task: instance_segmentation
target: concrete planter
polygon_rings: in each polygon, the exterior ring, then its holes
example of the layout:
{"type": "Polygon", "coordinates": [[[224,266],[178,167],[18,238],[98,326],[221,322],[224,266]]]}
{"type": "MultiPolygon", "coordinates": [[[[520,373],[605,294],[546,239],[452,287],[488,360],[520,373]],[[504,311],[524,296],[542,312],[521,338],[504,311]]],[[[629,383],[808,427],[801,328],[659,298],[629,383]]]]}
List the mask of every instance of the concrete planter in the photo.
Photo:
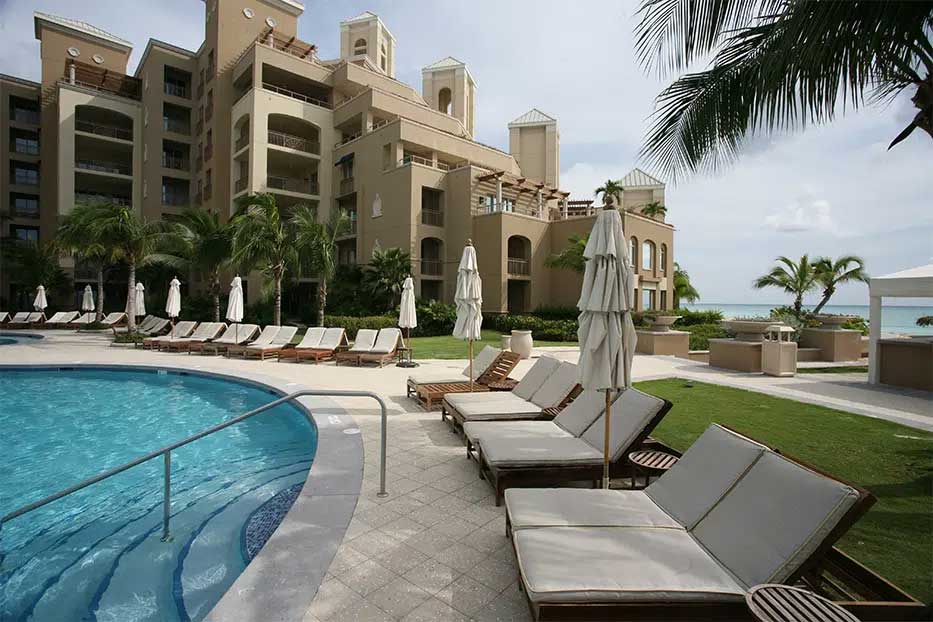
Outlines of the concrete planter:
{"type": "Polygon", "coordinates": [[[531,355],[533,346],[532,331],[528,330],[511,330],[511,351],[519,355],[523,359],[528,359],[531,355]]]}
{"type": "Polygon", "coordinates": [[[725,329],[735,333],[737,341],[752,342],[760,342],[764,341],[765,335],[770,327],[783,324],[779,321],[736,320],[725,320],[720,323],[725,329]]]}
{"type": "Polygon", "coordinates": [[[856,319],[856,316],[848,315],[829,315],[819,314],[814,317],[821,323],[821,327],[832,330],[842,330],[842,325],[851,320],[856,319]]]}
{"type": "Polygon", "coordinates": [[[511,335],[504,334],[500,336],[500,346],[501,350],[506,351],[510,351],[511,347],[511,335]]]}
{"type": "Polygon", "coordinates": [[[670,330],[672,325],[683,316],[671,315],[673,316],[656,316],[647,318],[647,320],[651,326],[652,330],[656,332],[666,332],[670,330]]]}

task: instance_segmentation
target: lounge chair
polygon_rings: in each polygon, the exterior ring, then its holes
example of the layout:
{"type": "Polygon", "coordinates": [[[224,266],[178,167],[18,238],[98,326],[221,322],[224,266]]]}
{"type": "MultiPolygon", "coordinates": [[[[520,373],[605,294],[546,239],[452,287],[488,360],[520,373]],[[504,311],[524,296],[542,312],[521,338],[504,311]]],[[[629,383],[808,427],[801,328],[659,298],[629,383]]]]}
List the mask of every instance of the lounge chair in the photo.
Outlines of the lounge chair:
{"type": "MultiPolygon", "coordinates": [[[[496,505],[501,504],[503,492],[508,488],[522,486],[556,486],[572,482],[597,482],[602,477],[605,427],[605,413],[601,412],[598,419],[590,425],[580,437],[529,438],[518,437],[482,438],[478,459],[481,473],[495,488],[496,505]]],[[[615,478],[628,473],[626,458],[629,452],[637,449],[673,405],[666,400],[649,395],[635,389],[628,389],[617,395],[612,406],[610,421],[610,475],[615,478]]]]}
{"type": "Polygon", "coordinates": [[[170,339],[160,344],[160,351],[166,350],[171,351],[187,351],[190,346],[195,343],[201,343],[214,340],[227,328],[226,324],[222,322],[206,322],[200,324],[189,337],[170,339]]]}
{"type": "Polygon", "coordinates": [[[152,323],[146,329],[137,331],[141,334],[149,336],[155,336],[167,332],[165,331],[171,332],[171,321],[168,319],[156,317],[152,323]]]}
{"type": "MultiPolygon", "coordinates": [[[[470,365],[468,364],[458,377],[452,373],[436,372],[421,372],[410,375],[407,380],[407,396],[415,395],[419,386],[429,384],[443,384],[470,381],[470,365]]],[[[473,358],[473,381],[477,380],[495,361],[503,350],[487,345],[473,358]]]]}
{"type": "Polygon", "coordinates": [[[308,327],[302,337],[301,341],[293,346],[287,344],[279,347],[279,349],[276,353],[278,360],[282,360],[283,356],[287,356],[288,353],[294,349],[311,350],[318,347],[327,329],[323,327],[308,327]]]}
{"type": "Polygon", "coordinates": [[[101,325],[107,327],[113,327],[126,324],[127,320],[127,316],[125,312],[111,312],[101,319],[101,325]]]}
{"type": "Polygon", "coordinates": [[[14,315],[12,319],[8,322],[7,327],[12,328],[20,328],[29,325],[30,312],[19,312],[14,315]]]}
{"type": "Polygon", "coordinates": [[[35,327],[39,327],[44,325],[46,318],[44,312],[34,312],[30,313],[27,319],[30,326],[35,327]]]}
{"type": "Polygon", "coordinates": [[[360,356],[372,350],[379,331],[372,329],[360,329],[357,333],[353,345],[347,350],[342,352],[338,352],[335,357],[335,362],[338,366],[341,361],[355,361],[358,366],[360,363],[360,356]]]}
{"type": "MultiPolygon", "coordinates": [[[[156,322],[159,318],[153,315],[147,315],[144,319],[136,323],[136,332],[146,334],[145,330],[156,322]]],[[[125,334],[129,332],[128,327],[124,326],[119,327],[111,326],[111,329],[116,337],[117,334],[125,334]],[[118,330],[118,328],[122,328],[122,330],[118,330]]]]}
{"type": "Polygon", "coordinates": [[[510,490],[506,493],[508,520],[523,587],[534,618],[639,620],[700,619],[750,620],[744,598],[749,588],[760,583],[805,583],[809,588],[853,596],[840,604],[867,619],[919,619],[926,607],[831,547],[875,502],[869,492],[830,476],[727,429],[714,425],[686,452],[679,463],[644,491],[510,490]],[[855,597],[857,591],[874,591],[876,603],[855,597]],[[840,581],[822,581],[821,573],[840,571],[840,581]],[[839,589],[846,580],[853,590],[839,589]]]}
{"type": "MultiPolygon", "coordinates": [[[[196,321],[181,321],[176,324],[174,328],[174,340],[183,339],[191,336],[198,324],[196,321]]],[[[173,336],[169,334],[144,338],[142,345],[144,349],[152,349],[159,350],[163,344],[167,343],[173,340],[173,336]]],[[[152,324],[153,327],[158,324],[152,324]]]]}
{"type": "Polygon", "coordinates": [[[88,312],[80,315],[68,324],[72,327],[77,328],[95,323],[96,319],[96,312],[88,312]]]}
{"type": "Polygon", "coordinates": [[[470,374],[469,364],[464,370],[461,378],[443,378],[438,374],[418,374],[409,376],[407,383],[407,393],[410,398],[414,394],[422,406],[429,410],[440,404],[446,395],[458,393],[485,392],[492,384],[504,381],[520,361],[520,356],[512,352],[500,350],[487,345],[474,360],[473,369],[473,383],[469,382],[470,374]]]}
{"type": "MultiPolygon", "coordinates": [[[[271,344],[281,327],[277,325],[270,324],[263,328],[259,335],[249,342],[248,345],[259,345],[259,346],[271,344]]],[[[225,345],[223,349],[228,355],[240,349],[246,345],[245,343],[237,344],[236,345],[230,344],[225,345]]]]}
{"type": "Polygon", "coordinates": [[[230,324],[226,329],[222,335],[214,340],[189,344],[188,353],[199,352],[202,354],[216,354],[230,347],[241,345],[253,339],[260,330],[258,325],[252,324],[230,324]]]}
{"type": "Polygon", "coordinates": [[[279,352],[285,347],[289,345],[297,332],[297,327],[293,326],[281,326],[275,336],[268,345],[249,345],[243,346],[238,348],[234,351],[228,349],[228,353],[232,355],[240,354],[245,358],[255,357],[263,361],[269,356],[278,356],[279,352]]]}
{"type": "Polygon", "coordinates": [[[300,343],[294,348],[288,348],[279,353],[279,361],[293,359],[297,362],[304,360],[311,360],[315,363],[333,359],[340,352],[349,347],[345,329],[337,327],[326,328],[318,344],[313,346],[304,346],[300,343]]]}
{"type": "Polygon", "coordinates": [[[71,323],[76,319],[79,314],[77,311],[72,311],[68,312],[57,312],[45,322],[45,328],[62,328],[71,323]]]}
{"type": "Polygon", "coordinates": [[[442,419],[448,420],[454,428],[461,428],[465,421],[552,419],[564,406],[579,393],[578,377],[579,373],[576,364],[549,359],[555,363],[545,362],[551,357],[542,357],[511,392],[447,394],[442,403],[442,419]]]}
{"type": "Polygon", "coordinates": [[[0,324],[4,324],[8,322],[11,318],[9,313],[4,311],[0,311],[0,324]]]}
{"type": "Polygon", "coordinates": [[[400,329],[392,327],[380,329],[373,347],[367,352],[360,353],[359,364],[366,362],[375,363],[381,368],[387,363],[398,356],[398,348],[402,338],[400,329]]]}

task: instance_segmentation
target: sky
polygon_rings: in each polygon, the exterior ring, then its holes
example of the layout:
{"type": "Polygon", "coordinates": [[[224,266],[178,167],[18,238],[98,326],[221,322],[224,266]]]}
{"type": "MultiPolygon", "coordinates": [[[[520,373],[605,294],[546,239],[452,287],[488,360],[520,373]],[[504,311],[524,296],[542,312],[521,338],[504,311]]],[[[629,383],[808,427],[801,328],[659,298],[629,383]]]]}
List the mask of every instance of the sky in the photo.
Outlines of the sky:
{"type": "MultiPolygon", "coordinates": [[[[914,116],[908,93],[890,105],[850,112],[830,125],[751,140],[737,162],[716,174],[696,175],[666,187],[667,220],[676,227],[673,257],[689,272],[703,303],[787,303],[787,296],[778,290],[754,290],[753,278],[768,271],[777,256],[857,254],[865,259],[869,273],[879,275],[933,262],[933,211],[930,200],[933,183],[933,143],[920,131],[889,152],[886,145],[914,116]]],[[[321,59],[339,56],[339,22],[367,9],[379,15],[397,40],[396,77],[420,89],[420,68],[449,55],[466,62],[477,83],[477,140],[508,150],[508,122],[534,107],[558,119],[561,142],[560,186],[578,198],[592,198],[593,190],[607,179],[621,178],[636,165],[657,176],[638,156],[657,94],[669,80],[645,71],[635,59],[633,41],[637,4],[631,0],[578,2],[473,0],[469,3],[408,1],[307,1],[299,25],[299,37],[318,46],[321,59]]],[[[0,72],[37,80],[39,73],[39,43],[34,39],[33,10],[86,20],[135,43],[129,71],[133,72],[150,36],[195,51],[203,39],[203,2],[199,0],[96,0],[78,5],[71,0],[0,0],[0,72]]],[[[835,304],[868,304],[867,285],[843,286],[832,299],[835,304]]]]}

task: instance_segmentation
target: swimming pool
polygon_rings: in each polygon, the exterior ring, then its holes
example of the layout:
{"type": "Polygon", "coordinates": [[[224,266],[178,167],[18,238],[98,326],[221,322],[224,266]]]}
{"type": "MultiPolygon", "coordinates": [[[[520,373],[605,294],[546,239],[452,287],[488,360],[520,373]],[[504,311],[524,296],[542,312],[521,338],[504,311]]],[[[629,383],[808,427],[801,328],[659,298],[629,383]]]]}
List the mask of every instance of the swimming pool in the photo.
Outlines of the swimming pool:
{"type": "MultiPolygon", "coordinates": [[[[287,510],[306,478],[316,451],[317,431],[303,410],[286,404],[172,452],[172,542],[161,542],[163,461],[153,460],[4,524],[0,538],[0,620],[196,621],[202,619],[235,580],[287,510]]],[[[92,476],[273,400],[277,395],[258,386],[184,372],[79,368],[0,370],[0,447],[3,476],[0,480],[0,515],[92,476]]]]}
{"type": "Polygon", "coordinates": [[[40,335],[21,333],[0,332],[0,346],[7,345],[13,345],[18,343],[41,340],[44,336],[40,335]]]}

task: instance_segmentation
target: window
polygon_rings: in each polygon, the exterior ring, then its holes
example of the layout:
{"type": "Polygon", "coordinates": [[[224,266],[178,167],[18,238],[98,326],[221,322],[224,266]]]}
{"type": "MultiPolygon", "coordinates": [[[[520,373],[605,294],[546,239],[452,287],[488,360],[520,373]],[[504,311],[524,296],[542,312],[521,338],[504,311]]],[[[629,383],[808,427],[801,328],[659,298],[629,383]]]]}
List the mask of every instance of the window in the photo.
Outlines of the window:
{"type": "Polygon", "coordinates": [[[11,151],[19,154],[28,155],[39,155],[39,139],[37,134],[33,132],[28,132],[20,130],[11,129],[11,151]]]}
{"type": "Polygon", "coordinates": [[[214,50],[210,50],[208,54],[208,62],[206,71],[207,82],[213,79],[216,67],[215,64],[215,54],[214,50]]]}
{"type": "Polygon", "coordinates": [[[450,89],[445,87],[438,92],[438,110],[446,114],[450,114],[452,95],[450,89]]]}
{"type": "Polygon", "coordinates": [[[31,195],[27,195],[12,193],[10,196],[10,203],[13,215],[20,217],[33,218],[38,218],[39,214],[39,206],[38,197],[31,195]]]}
{"type": "Polygon", "coordinates": [[[387,71],[387,51],[384,42],[381,47],[380,65],[383,71],[387,71]]]}
{"type": "Polygon", "coordinates": [[[638,267],[637,255],[638,257],[638,243],[637,238],[633,237],[630,240],[630,246],[629,250],[630,254],[630,262],[632,267],[638,267]]]}
{"type": "Polygon", "coordinates": [[[660,290],[660,310],[667,310],[667,290],[660,290]]]}
{"type": "Polygon", "coordinates": [[[35,125],[39,125],[39,107],[37,101],[22,98],[14,96],[10,96],[10,120],[21,123],[35,125]]]}
{"type": "Polygon", "coordinates": [[[644,311],[655,310],[655,290],[643,289],[642,292],[642,310],[644,311]]]}
{"type": "MultiPolygon", "coordinates": [[[[666,274],[667,260],[667,249],[666,244],[662,243],[660,248],[659,267],[659,272],[662,274],[666,274]]],[[[662,295],[663,298],[663,292],[662,295]]]]}
{"type": "Polygon", "coordinates": [[[12,183],[18,185],[39,186],[39,171],[38,167],[15,163],[11,168],[12,183]]]}
{"type": "Polygon", "coordinates": [[[28,242],[38,243],[39,239],[39,228],[34,226],[14,225],[10,225],[10,236],[15,239],[28,242]]]}
{"type": "Polygon", "coordinates": [[[163,205],[176,206],[186,206],[189,202],[189,183],[185,180],[166,177],[162,177],[161,200],[163,205]]]}
{"type": "Polygon", "coordinates": [[[367,43],[364,38],[360,38],[355,41],[354,46],[354,55],[365,55],[367,52],[367,43]]]}
{"type": "Polygon", "coordinates": [[[422,187],[422,223],[427,225],[438,226],[444,226],[444,216],[442,207],[443,203],[443,192],[439,190],[427,187],[422,187]]]}
{"type": "Polygon", "coordinates": [[[439,280],[421,280],[421,298],[430,301],[437,301],[441,300],[441,293],[443,281],[439,280]]]}
{"type": "Polygon", "coordinates": [[[188,98],[190,95],[191,74],[169,66],[165,66],[164,71],[164,92],[166,95],[184,98],[188,98]]]}
{"type": "Polygon", "coordinates": [[[642,246],[642,263],[641,265],[643,270],[652,270],[654,261],[654,244],[650,241],[645,241],[642,246]]]}

